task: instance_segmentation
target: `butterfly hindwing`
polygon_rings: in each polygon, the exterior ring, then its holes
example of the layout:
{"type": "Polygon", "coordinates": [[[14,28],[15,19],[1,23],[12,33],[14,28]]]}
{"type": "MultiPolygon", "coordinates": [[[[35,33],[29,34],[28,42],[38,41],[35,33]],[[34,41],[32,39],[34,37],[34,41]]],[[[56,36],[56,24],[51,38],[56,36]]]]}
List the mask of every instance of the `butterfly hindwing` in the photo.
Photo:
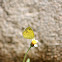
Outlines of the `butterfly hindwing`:
{"type": "Polygon", "coordinates": [[[32,29],[30,28],[32,27],[27,27],[23,33],[23,37],[29,39],[35,38],[34,37],[34,33],[32,29]]]}

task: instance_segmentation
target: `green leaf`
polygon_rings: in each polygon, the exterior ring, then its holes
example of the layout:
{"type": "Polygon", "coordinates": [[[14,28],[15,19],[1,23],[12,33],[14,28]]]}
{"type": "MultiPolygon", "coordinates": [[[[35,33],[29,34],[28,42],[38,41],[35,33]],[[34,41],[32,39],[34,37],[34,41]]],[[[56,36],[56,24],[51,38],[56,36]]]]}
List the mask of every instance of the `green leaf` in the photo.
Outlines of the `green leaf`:
{"type": "Polygon", "coordinates": [[[29,57],[26,62],[30,62],[30,61],[29,57]]]}

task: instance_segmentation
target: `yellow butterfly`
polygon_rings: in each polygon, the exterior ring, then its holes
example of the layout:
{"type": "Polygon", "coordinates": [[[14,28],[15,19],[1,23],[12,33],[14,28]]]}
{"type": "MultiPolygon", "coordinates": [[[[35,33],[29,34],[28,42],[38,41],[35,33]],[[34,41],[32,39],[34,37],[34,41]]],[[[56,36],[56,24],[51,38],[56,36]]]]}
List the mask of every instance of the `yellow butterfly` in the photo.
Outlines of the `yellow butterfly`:
{"type": "Polygon", "coordinates": [[[32,27],[28,27],[24,30],[23,35],[23,37],[29,39],[33,39],[34,37],[34,33],[32,29],[30,28],[32,27]]]}

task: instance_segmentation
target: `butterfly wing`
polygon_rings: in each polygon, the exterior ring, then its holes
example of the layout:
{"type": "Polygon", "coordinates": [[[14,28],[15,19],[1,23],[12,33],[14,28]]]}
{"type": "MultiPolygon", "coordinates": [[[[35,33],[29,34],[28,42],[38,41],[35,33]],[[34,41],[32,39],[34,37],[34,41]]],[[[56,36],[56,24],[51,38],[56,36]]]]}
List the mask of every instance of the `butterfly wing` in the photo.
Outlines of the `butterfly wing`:
{"type": "Polygon", "coordinates": [[[27,27],[23,33],[23,37],[29,39],[35,38],[34,37],[34,33],[32,29],[30,28],[32,27],[27,27]]]}

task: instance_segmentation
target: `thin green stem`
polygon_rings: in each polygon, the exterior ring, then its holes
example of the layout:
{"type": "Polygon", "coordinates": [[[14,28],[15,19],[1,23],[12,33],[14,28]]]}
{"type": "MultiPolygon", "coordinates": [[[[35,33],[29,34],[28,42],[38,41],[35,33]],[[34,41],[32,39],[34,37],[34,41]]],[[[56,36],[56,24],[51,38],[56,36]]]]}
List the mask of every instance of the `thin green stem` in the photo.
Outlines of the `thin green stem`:
{"type": "Polygon", "coordinates": [[[29,50],[30,50],[31,46],[30,46],[27,51],[24,57],[23,62],[25,62],[26,57],[29,50]]]}

